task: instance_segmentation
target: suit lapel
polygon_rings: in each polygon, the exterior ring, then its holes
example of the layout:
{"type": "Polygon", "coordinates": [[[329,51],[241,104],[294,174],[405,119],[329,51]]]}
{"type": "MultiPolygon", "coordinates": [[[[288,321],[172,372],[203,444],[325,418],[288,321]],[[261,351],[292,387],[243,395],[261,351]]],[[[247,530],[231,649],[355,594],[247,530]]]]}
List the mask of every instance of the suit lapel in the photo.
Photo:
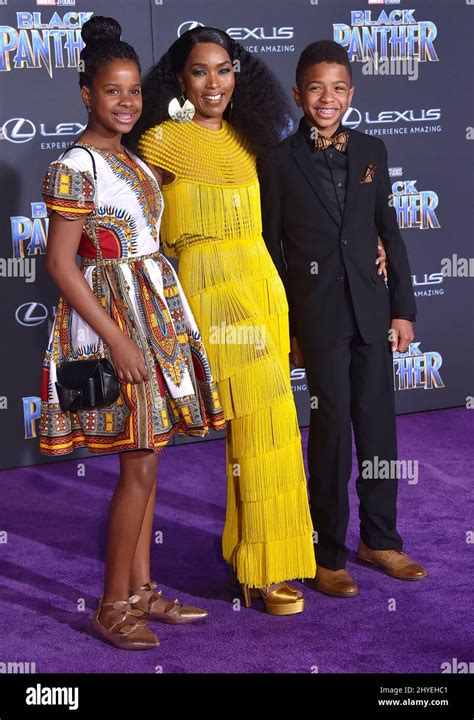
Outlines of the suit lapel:
{"type": "Polygon", "coordinates": [[[333,210],[329,202],[311,157],[311,153],[307,143],[301,132],[296,132],[292,139],[292,156],[314,192],[317,196],[330,216],[339,228],[341,227],[341,218],[333,210]]]}

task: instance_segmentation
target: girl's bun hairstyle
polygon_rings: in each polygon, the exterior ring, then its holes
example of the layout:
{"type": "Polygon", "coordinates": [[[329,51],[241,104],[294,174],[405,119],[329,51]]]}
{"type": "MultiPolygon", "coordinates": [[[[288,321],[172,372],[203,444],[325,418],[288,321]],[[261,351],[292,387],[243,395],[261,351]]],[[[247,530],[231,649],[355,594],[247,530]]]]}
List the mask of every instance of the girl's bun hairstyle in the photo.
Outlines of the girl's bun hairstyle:
{"type": "Polygon", "coordinates": [[[116,59],[131,60],[137,64],[139,71],[141,71],[138,56],[133,47],[120,39],[122,30],[118,21],[113,18],[98,16],[94,16],[82,26],[81,35],[85,45],[80,55],[81,65],[80,63],[79,82],[80,86],[90,86],[98,67],[102,64],[116,59]]]}
{"type": "Polygon", "coordinates": [[[86,44],[100,40],[108,40],[119,41],[121,36],[122,28],[116,19],[99,16],[94,16],[82,26],[81,34],[82,38],[86,44]]]}

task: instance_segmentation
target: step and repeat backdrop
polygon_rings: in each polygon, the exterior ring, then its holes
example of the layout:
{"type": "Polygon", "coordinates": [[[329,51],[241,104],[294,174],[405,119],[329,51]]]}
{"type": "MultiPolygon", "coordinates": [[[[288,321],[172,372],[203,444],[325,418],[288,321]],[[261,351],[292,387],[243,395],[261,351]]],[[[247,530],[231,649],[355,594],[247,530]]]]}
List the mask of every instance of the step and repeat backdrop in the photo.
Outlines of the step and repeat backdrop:
{"type": "MultiPolygon", "coordinates": [[[[472,28],[474,20],[474,0],[191,0],[0,0],[0,151],[1,211],[0,282],[2,307],[0,373],[0,468],[51,462],[37,451],[37,428],[42,361],[57,302],[57,293],[44,269],[48,222],[40,193],[41,181],[48,163],[69,146],[85,127],[86,115],[79,92],[77,66],[82,45],[81,26],[94,14],[115,16],[122,25],[124,38],[138,50],[144,71],[157,61],[179,34],[197,25],[210,25],[223,29],[272,67],[290,94],[298,55],[307,44],[318,39],[334,39],[347,50],[353,68],[355,95],[344,124],[383,139],[388,148],[394,203],[411,262],[418,312],[415,341],[406,354],[394,356],[393,368],[398,412],[402,413],[468,405],[473,391],[473,315],[469,276],[473,274],[473,191],[472,154],[474,143],[472,88],[472,28]]],[[[308,397],[304,370],[293,369],[292,380],[301,426],[309,422],[308,397]]]]}

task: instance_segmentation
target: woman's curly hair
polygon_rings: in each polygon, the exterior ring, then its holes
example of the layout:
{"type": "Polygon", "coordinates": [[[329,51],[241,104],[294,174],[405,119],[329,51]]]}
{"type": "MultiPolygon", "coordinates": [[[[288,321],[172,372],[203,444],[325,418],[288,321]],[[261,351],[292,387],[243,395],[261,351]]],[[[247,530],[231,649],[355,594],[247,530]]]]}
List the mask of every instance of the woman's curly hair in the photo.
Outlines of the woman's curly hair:
{"type": "Polygon", "coordinates": [[[292,129],[293,119],[288,99],[276,75],[260,60],[249,52],[222,30],[210,27],[197,27],[186,32],[173,43],[169,49],[147,73],[144,79],[142,88],[143,100],[143,113],[131,132],[124,138],[124,142],[136,152],[139,138],[145,131],[169,118],[168,105],[171,99],[180,96],[181,92],[177,79],[177,74],[181,73],[194,46],[199,43],[211,43],[218,44],[226,50],[234,66],[235,74],[235,84],[232,107],[228,105],[223,117],[232,124],[256,155],[261,153],[275,145],[287,136],[292,129]]]}

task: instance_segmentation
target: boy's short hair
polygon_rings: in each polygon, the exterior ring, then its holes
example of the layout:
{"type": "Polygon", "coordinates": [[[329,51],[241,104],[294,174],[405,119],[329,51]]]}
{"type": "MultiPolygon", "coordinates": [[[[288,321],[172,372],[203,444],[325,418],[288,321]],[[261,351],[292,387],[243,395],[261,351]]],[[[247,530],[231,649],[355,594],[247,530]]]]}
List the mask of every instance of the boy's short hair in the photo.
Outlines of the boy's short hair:
{"type": "Polygon", "coordinates": [[[328,40],[321,40],[309,44],[302,52],[299,59],[296,70],[296,84],[299,85],[303,72],[312,65],[324,62],[341,64],[347,68],[350,78],[350,82],[352,86],[352,70],[346,50],[337,42],[328,40]]]}

